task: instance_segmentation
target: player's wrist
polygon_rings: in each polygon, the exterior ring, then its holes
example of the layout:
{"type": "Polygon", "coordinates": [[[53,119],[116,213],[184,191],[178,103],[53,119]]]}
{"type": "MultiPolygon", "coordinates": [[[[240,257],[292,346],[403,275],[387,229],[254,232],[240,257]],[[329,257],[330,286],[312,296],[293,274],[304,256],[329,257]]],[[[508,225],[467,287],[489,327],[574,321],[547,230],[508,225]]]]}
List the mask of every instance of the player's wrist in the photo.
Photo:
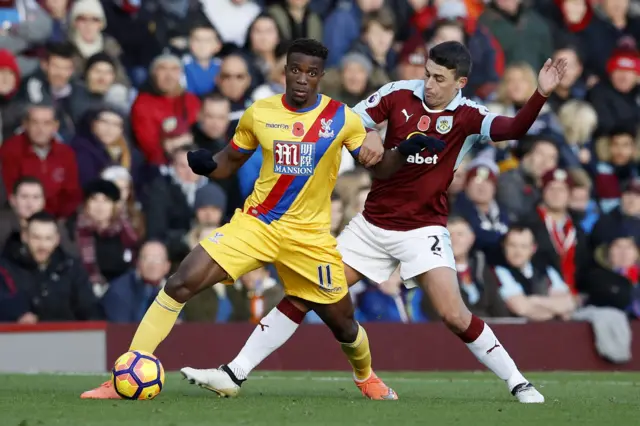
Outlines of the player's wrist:
{"type": "Polygon", "coordinates": [[[537,94],[545,98],[548,98],[550,95],[550,93],[546,93],[538,86],[536,93],[537,94]]]}

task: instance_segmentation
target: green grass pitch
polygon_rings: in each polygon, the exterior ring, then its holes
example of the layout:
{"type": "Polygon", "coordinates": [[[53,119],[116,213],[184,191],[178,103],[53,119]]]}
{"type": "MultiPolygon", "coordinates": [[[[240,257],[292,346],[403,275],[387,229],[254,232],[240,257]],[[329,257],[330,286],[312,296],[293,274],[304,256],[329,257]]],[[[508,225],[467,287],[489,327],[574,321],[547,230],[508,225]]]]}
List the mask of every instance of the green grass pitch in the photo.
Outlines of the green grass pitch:
{"type": "Polygon", "coordinates": [[[363,399],[347,372],[293,373],[258,371],[243,385],[243,392],[237,399],[221,399],[214,394],[189,384],[176,373],[168,374],[163,392],[153,401],[81,401],[78,396],[83,391],[99,384],[107,376],[31,375],[0,375],[0,425],[5,426],[108,426],[257,425],[345,425],[349,426],[368,425],[404,426],[409,425],[468,425],[472,426],[525,425],[545,426],[566,425],[640,425],[640,373],[557,373],[529,374],[530,378],[548,399],[545,405],[520,405],[508,393],[503,384],[488,373],[379,373],[381,377],[399,393],[400,401],[370,401],[363,399]]]}

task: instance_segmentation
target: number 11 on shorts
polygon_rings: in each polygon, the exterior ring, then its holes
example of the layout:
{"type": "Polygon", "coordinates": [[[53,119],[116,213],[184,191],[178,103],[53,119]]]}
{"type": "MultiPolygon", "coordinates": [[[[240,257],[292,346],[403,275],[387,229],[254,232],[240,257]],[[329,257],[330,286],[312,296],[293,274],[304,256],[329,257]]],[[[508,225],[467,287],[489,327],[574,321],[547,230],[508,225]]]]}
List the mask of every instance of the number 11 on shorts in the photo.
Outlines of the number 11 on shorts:
{"type": "Polygon", "coordinates": [[[330,265],[318,265],[318,272],[319,286],[328,289],[332,288],[331,273],[330,265]]]}

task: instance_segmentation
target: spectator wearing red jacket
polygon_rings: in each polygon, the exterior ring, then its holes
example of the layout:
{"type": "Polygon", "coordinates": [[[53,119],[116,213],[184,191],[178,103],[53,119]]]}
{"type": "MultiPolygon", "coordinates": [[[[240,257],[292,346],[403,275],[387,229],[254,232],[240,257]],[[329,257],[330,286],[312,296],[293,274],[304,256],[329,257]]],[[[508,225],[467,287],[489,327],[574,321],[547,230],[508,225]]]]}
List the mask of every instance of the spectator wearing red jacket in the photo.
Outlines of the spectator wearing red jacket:
{"type": "Polygon", "coordinates": [[[155,165],[163,165],[168,162],[161,142],[161,135],[163,127],[171,123],[182,122],[186,121],[191,127],[197,120],[200,107],[200,101],[195,95],[185,91],[180,82],[182,75],[182,63],[178,57],[168,54],[163,54],[154,60],[150,68],[150,78],[142,88],[132,107],[131,116],[132,127],[139,146],[147,161],[155,165]]]}
{"type": "Polygon", "coordinates": [[[0,148],[0,168],[7,193],[11,193],[16,182],[22,177],[31,176],[41,181],[45,190],[45,210],[58,218],[66,218],[74,213],[82,198],[82,192],[80,188],[75,154],[72,149],[57,139],[56,134],[58,130],[59,124],[55,117],[55,109],[49,105],[32,105],[28,110],[23,124],[25,131],[7,140],[0,148]]]}

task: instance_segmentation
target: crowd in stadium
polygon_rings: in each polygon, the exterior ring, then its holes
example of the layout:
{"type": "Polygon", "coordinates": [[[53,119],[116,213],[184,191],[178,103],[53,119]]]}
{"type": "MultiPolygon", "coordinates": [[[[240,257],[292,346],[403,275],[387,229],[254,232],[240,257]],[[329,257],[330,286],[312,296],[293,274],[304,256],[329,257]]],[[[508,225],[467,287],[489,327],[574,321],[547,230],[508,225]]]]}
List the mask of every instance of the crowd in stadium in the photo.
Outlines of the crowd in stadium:
{"type": "MultiPolygon", "coordinates": [[[[633,0],[137,0],[22,0],[0,3],[0,173],[0,321],[30,324],[45,321],[106,319],[115,322],[139,322],[170,273],[191,248],[228,219],[252,190],[263,159],[259,149],[232,179],[213,182],[190,171],[185,153],[201,147],[218,153],[233,134],[241,114],[255,101],[284,91],[284,57],[290,40],[305,37],[322,40],[330,51],[321,92],[352,107],[389,81],[423,78],[427,49],[443,41],[457,40],[468,46],[475,64],[463,95],[486,105],[491,112],[513,116],[536,89],[536,74],[547,58],[566,58],[569,70],[524,139],[477,146],[458,169],[449,189],[451,238],[462,296],[474,314],[483,317],[519,317],[534,321],[569,320],[581,306],[613,307],[640,318],[640,137],[640,2],[633,0]],[[547,309],[554,302],[562,308],[547,309]]],[[[257,321],[281,300],[284,293],[274,269],[270,265],[245,275],[232,286],[216,285],[187,303],[182,321],[257,321]]],[[[438,320],[422,291],[395,273],[379,286],[364,280],[350,289],[360,321],[421,322],[438,320]]],[[[371,182],[370,174],[345,153],[332,203],[332,235],[338,235],[349,219],[362,211],[371,182]]]]}

